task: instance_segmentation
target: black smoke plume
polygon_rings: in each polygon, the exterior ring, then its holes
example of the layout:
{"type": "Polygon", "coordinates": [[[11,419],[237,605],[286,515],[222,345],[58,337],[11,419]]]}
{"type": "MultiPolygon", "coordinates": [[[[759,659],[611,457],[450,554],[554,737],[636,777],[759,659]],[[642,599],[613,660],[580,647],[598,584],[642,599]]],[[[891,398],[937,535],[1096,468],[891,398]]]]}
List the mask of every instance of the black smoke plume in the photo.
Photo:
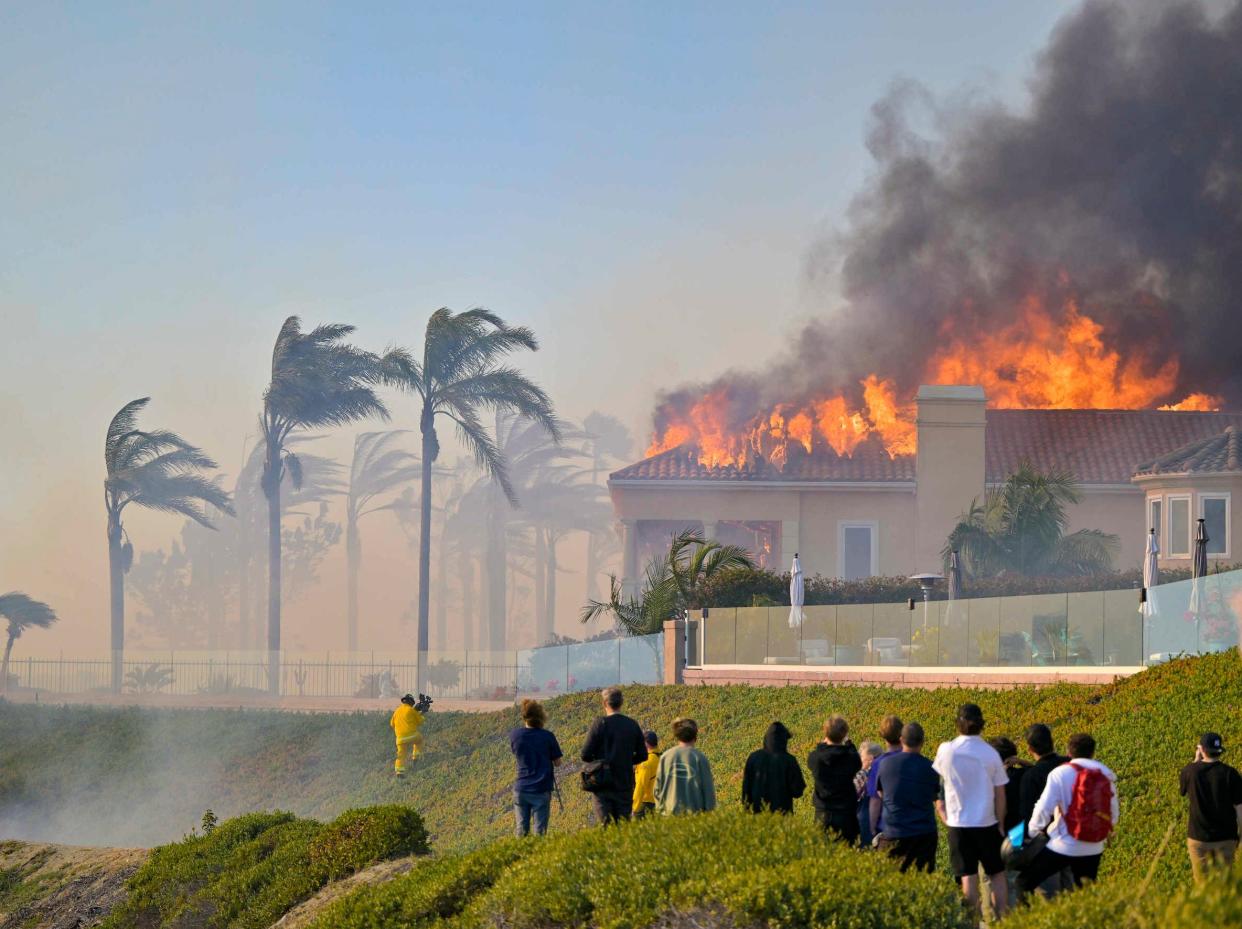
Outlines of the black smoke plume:
{"type": "Polygon", "coordinates": [[[1038,58],[1027,105],[1018,111],[993,103],[941,106],[919,85],[904,81],[873,106],[867,143],[877,168],[874,178],[853,201],[844,230],[814,245],[806,264],[811,280],[833,280],[843,300],[798,333],[793,351],[759,372],[727,374],[711,384],[686,386],[663,396],[655,413],[657,430],[709,390],[720,390],[737,422],[779,401],[856,390],[858,380],[871,370],[894,380],[905,397],[918,385],[928,347],[951,319],[956,333],[1011,323],[1022,297],[1034,294],[1059,307],[1069,297],[1102,326],[1107,345],[1142,352],[1156,364],[1175,356],[1180,362],[1178,397],[1194,392],[1222,395],[1231,408],[1242,403],[1242,40],[1242,2],[1212,12],[1200,2],[1162,4],[1151,10],[1121,2],[1089,2],[1061,21],[1038,58]]]}

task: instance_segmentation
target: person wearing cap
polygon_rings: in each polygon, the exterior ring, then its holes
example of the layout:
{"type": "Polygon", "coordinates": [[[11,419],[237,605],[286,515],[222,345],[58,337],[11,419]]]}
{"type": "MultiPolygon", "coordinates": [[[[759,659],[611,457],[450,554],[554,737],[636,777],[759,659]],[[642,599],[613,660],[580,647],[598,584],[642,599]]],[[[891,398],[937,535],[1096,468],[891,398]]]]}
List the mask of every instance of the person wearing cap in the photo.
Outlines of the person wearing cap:
{"type": "Polygon", "coordinates": [[[394,733],[396,744],[396,757],[393,770],[398,778],[404,776],[407,764],[411,764],[417,760],[422,740],[419,730],[424,719],[423,715],[416,707],[416,701],[413,695],[407,694],[401,698],[400,704],[390,718],[390,727],[394,733]]]}
{"type": "Polygon", "coordinates": [[[976,704],[966,703],[959,708],[956,719],[957,738],[939,745],[932,768],[943,780],[943,798],[936,801],[937,813],[947,827],[951,866],[969,906],[977,915],[980,911],[979,868],[983,869],[989,887],[992,912],[998,919],[1008,910],[1008,887],[1003,878],[1006,870],[1001,854],[1004,831],[1007,775],[1000,754],[981,737],[985,723],[982,711],[976,704]]]}
{"type": "Polygon", "coordinates": [[[634,766],[635,782],[632,811],[634,818],[642,818],[655,810],[654,790],[660,755],[657,733],[648,729],[644,735],[645,743],[648,754],[646,760],[634,766]]]}
{"type": "Polygon", "coordinates": [[[1189,810],[1187,846],[1195,882],[1203,880],[1211,868],[1232,866],[1239,839],[1239,821],[1242,817],[1242,778],[1237,770],[1220,760],[1225,750],[1221,736],[1213,731],[1203,735],[1196,749],[1194,761],[1184,767],[1180,774],[1180,792],[1189,799],[1189,810]]]}

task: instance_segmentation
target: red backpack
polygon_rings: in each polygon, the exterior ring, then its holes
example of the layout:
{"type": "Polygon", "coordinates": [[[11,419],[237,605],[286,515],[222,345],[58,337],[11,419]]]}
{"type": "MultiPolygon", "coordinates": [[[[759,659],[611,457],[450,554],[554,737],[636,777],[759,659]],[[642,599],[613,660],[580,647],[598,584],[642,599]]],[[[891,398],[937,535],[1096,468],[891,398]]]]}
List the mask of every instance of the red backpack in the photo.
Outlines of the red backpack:
{"type": "Polygon", "coordinates": [[[1108,838],[1113,829],[1112,814],[1113,787],[1108,777],[1098,768],[1082,766],[1071,762],[1070,766],[1077,772],[1069,808],[1064,814],[1064,823],[1070,836],[1084,842],[1101,842],[1108,838]]]}

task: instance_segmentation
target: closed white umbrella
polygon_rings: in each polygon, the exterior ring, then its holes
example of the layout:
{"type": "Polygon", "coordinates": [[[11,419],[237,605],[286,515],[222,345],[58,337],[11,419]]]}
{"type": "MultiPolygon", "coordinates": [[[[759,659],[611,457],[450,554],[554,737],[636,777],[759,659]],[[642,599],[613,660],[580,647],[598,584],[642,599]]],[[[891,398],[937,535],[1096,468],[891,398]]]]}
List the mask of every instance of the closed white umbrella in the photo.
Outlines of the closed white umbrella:
{"type": "Polygon", "coordinates": [[[795,552],[791,572],[790,594],[791,608],[789,616],[789,628],[800,628],[803,623],[804,617],[803,607],[805,602],[804,579],[799,557],[795,552]]]}
{"type": "Polygon", "coordinates": [[[1193,546],[1191,567],[1192,571],[1192,586],[1189,607],[1189,611],[1197,616],[1202,608],[1203,580],[1208,573],[1207,544],[1210,540],[1206,532],[1205,519],[1199,518],[1193,546]]]}
{"type": "Polygon", "coordinates": [[[1146,618],[1153,618],[1158,614],[1154,589],[1159,583],[1159,569],[1158,558],[1160,551],[1155,529],[1152,528],[1147,538],[1143,566],[1143,585],[1146,591],[1144,600],[1140,605],[1140,610],[1146,618]]]}

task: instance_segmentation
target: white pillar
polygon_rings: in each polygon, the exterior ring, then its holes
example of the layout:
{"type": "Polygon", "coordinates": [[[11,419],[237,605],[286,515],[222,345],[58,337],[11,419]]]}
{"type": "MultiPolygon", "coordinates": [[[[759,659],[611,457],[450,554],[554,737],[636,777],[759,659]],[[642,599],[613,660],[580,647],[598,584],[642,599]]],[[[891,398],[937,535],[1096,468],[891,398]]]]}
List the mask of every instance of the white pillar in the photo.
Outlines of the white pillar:
{"type": "Polygon", "coordinates": [[[618,525],[618,530],[622,540],[623,561],[622,566],[622,583],[623,593],[628,596],[637,595],[638,577],[637,536],[637,521],[633,519],[621,519],[618,525]]]}
{"type": "Polygon", "coordinates": [[[708,521],[704,520],[703,538],[708,541],[717,539],[718,521],[708,521]]]}
{"type": "MultiPolygon", "coordinates": [[[[801,551],[800,536],[800,523],[796,520],[782,520],[781,525],[780,556],[780,571],[788,571],[791,567],[794,555],[801,551]]],[[[818,570],[811,573],[830,573],[823,571],[823,566],[819,566],[818,570]]],[[[804,558],[803,565],[804,573],[807,569],[807,563],[804,558]]]]}

